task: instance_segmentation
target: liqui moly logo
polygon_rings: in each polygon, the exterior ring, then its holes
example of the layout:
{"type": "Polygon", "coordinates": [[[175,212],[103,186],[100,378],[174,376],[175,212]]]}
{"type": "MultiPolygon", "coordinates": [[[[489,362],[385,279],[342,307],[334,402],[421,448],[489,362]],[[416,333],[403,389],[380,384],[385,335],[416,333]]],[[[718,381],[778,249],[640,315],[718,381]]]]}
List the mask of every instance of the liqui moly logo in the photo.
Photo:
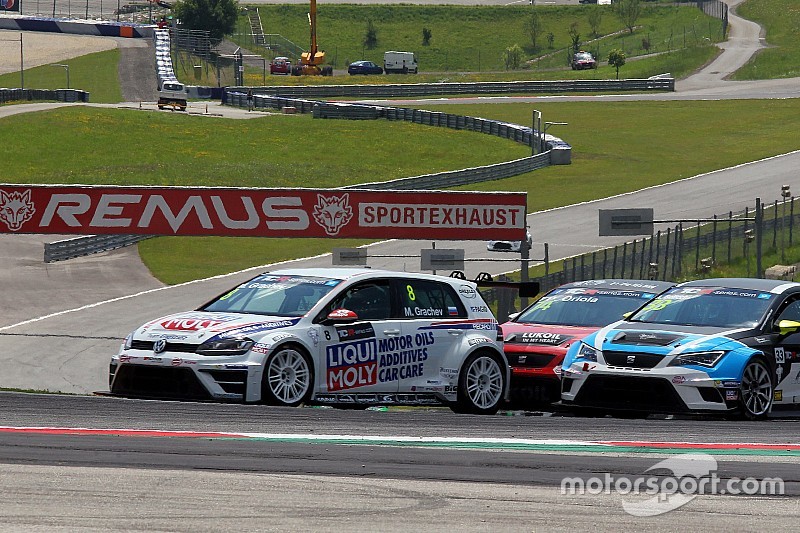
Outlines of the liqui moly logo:
{"type": "Polygon", "coordinates": [[[338,344],[327,347],[326,352],[327,374],[327,384],[329,392],[377,384],[377,368],[378,364],[376,339],[367,339],[369,340],[338,344]]]}

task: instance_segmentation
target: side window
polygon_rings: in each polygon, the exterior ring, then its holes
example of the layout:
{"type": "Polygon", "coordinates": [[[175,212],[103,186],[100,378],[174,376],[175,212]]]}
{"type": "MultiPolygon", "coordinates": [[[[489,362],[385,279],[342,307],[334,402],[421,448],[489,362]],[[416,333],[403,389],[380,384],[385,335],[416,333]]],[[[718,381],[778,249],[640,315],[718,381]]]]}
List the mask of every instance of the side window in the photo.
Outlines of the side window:
{"type": "Polygon", "coordinates": [[[796,322],[800,322],[800,299],[796,299],[787,304],[779,315],[777,319],[776,323],[782,320],[791,320],[796,322]]]}
{"type": "Polygon", "coordinates": [[[466,311],[460,300],[451,286],[447,284],[434,281],[407,279],[400,279],[398,282],[402,316],[406,318],[463,318],[467,316],[466,311]]]}
{"type": "Polygon", "coordinates": [[[355,312],[361,320],[376,320],[387,319],[392,316],[391,305],[390,287],[387,281],[378,280],[362,283],[349,288],[328,306],[328,312],[341,307],[355,312]]]}

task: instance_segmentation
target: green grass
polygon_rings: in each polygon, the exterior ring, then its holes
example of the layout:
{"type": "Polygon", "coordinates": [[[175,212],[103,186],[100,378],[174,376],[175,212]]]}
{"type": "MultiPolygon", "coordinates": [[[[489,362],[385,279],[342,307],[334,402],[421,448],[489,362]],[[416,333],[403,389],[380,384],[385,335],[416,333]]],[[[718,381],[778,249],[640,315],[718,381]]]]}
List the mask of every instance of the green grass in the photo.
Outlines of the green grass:
{"type": "MultiPolygon", "coordinates": [[[[612,195],[675,180],[800,148],[800,142],[793,133],[800,120],[800,101],[796,100],[767,101],[578,103],[574,102],[538,105],[546,120],[569,122],[568,126],[553,127],[549,132],[566,138],[573,146],[573,163],[568,166],[556,166],[504,180],[460,187],[464,190],[506,191],[527,191],[529,210],[534,211],[612,195]],[[757,136],[741,129],[737,118],[747,113],[753,124],[764,125],[757,136]]],[[[342,241],[309,239],[238,239],[175,237],[165,246],[155,239],[139,244],[144,261],[161,280],[171,283],[277,261],[329,252],[333,247],[353,246],[342,241]]],[[[429,109],[498,119],[523,124],[529,123],[532,106],[523,104],[487,104],[478,106],[424,106],[429,109]]]]}
{"type": "MultiPolygon", "coordinates": [[[[115,103],[121,101],[122,96],[117,73],[120,54],[118,48],[82,56],[58,62],[69,65],[70,88],[90,92],[90,101],[94,103],[115,103]]],[[[24,70],[25,89],[66,89],[66,72],[65,68],[49,65],[44,65],[24,70]]],[[[0,74],[0,87],[20,87],[20,73],[0,74]]]]}
{"type": "Polygon", "coordinates": [[[800,26],[800,4],[795,0],[749,0],[737,7],[737,12],[740,16],[757,22],[767,29],[766,36],[766,43],[770,48],[762,50],[750,61],[734,75],[733,79],[740,80],[787,78],[800,76],[800,63],[797,59],[800,52],[800,44],[798,40],[798,30],[800,26]]]}
{"type": "Polygon", "coordinates": [[[530,153],[527,147],[495,137],[444,128],[433,128],[405,122],[329,120],[314,120],[308,115],[273,115],[246,121],[124,110],[71,107],[44,113],[18,114],[0,121],[0,134],[6,141],[5,151],[15,154],[4,163],[3,180],[8,183],[99,183],[113,185],[169,185],[283,187],[333,187],[444,171],[515,159],[530,153]]]}
{"type": "MultiPolygon", "coordinates": [[[[525,147],[496,137],[411,124],[376,121],[319,121],[297,116],[270,116],[260,120],[242,121],[119,110],[74,108],[8,117],[0,123],[0,131],[14,156],[4,166],[4,181],[18,183],[70,183],[337,187],[344,184],[388,179],[511,159],[529,153],[525,147]],[[369,161],[368,165],[353,165],[354,161],[369,161]],[[24,141],[36,137],[38,145],[24,141]],[[398,159],[396,153],[409,154],[398,159]]],[[[470,186],[461,189],[528,191],[530,211],[608,196],[798,149],[800,144],[794,132],[800,127],[800,100],[755,101],[733,100],[697,102],[572,102],[536,104],[546,120],[570,123],[548,130],[573,144],[573,164],[552,167],[509,179],[470,186]],[[758,134],[742,127],[758,123],[758,134]],[[747,116],[747,125],[738,119],[747,116]]],[[[141,256],[156,276],[169,284],[282,260],[319,254],[340,246],[353,246],[365,242],[309,239],[251,239],[185,237],[151,239],[140,244],[141,256]]],[[[472,106],[424,106],[429,109],[528,124],[533,106],[528,104],[488,104],[472,106]]]]}
{"type": "MultiPolygon", "coordinates": [[[[422,71],[437,72],[467,71],[471,72],[504,71],[503,51],[516,43],[525,49],[526,59],[552,55],[552,59],[541,62],[548,68],[568,68],[569,29],[576,22],[583,49],[597,52],[602,60],[611,48],[623,48],[628,56],[671,51],[717,42],[723,39],[721,23],[691,5],[653,5],[643,5],[642,15],[632,36],[610,10],[600,6],[536,6],[544,27],[535,49],[523,28],[532,8],[526,5],[502,6],[318,5],[318,46],[326,51],[328,64],[341,69],[354,60],[367,59],[382,65],[384,50],[408,50],[416,52],[422,71]],[[378,45],[372,50],[362,47],[368,20],[372,20],[378,34],[378,45]],[[602,9],[601,23],[597,37],[593,36],[588,21],[590,9],[602,9]],[[432,30],[430,46],[422,46],[422,31],[424,27],[432,30]],[[552,31],[554,38],[552,48],[548,44],[546,35],[552,31]],[[647,51],[641,42],[649,37],[650,47],[647,51]]],[[[309,31],[306,16],[308,5],[258,5],[265,33],[282,35],[303,48],[309,48],[309,31]]],[[[240,18],[239,35],[233,37],[239,45],[257,53],[250,39],[247,17],[240,18]]],[[[282,83],[283,77],[270,77],[270,83],[282,83]]],[[[260,79],[260,74],[252,70],[251,75],[260,79]]],[[[658,74],[664,71],[654,70],[647,75],[658,74]]],[[[529,65],[531,72],[537,67],[529,65]]]]}
{"type": "MultiPolygon", "coordinates": [[[[799,149],[800,142],[794,132],[800,125],[800,100],[757,100],[638,102],[569,102],[536,104],[545,121],[568,122],[568,126],[552,126],[547,133],[561,137],[572,145],[572,165],[554,166],[521,176],[465,187],[474,190],[525,190],[529,192],[529,210],[534,211],[608,196],[681,179],[702,173],[799,149]],[[738,121],[741,116],[752,117],[744,125],[738,121]],[[758,132],[747,128],[758,123],[758,132]]],[[[430,110],[467,114],[522,124],[530,124],[533,105],[527,104],[439,105],[426,105],[430,110]]]]}

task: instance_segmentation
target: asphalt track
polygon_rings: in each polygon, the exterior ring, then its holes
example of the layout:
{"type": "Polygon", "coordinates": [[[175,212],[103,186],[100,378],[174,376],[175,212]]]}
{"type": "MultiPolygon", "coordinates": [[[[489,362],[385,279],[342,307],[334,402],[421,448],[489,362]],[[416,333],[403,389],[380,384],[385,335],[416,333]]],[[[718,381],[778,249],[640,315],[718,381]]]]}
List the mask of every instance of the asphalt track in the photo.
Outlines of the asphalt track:
{"type": "MultiPolygon", "coordinates": [[[[582,419],[557,416],[462,416],[443,409],[368,411],[138,401],[86,396],[61,396],[0,393],[0,529],[33,531],[120,530],[140,531],[299,530],[568,530],[595,528],[638,531],[644,528],[728,530],[795,529],[799,516],[798,418],[784,417],[760,423],[697,419],[582,419]],[[625,511],[625,503],[644,498],[614,492],[590,496],[562,495],[558,487],[564,477],[611,474],[636,478],[665,458],[689,451],[717,457],[719,477],[782,477],[787,496],[702,495],[666,515],[640,519],[625,511]]],[[[48,294],[23,280],[48,278],[35,256],[3,269],[3,308],[15,310],[0,328],[0,385],[83,393],[105,388],[107,358],[130,329],[153,316],[190,308],[251,274],[245,272],[166,289],[152,279],[136,284],[153,290],[134,296],[110,273],[103,295],[95,293],[85,307],[69,306],[58,284],[48,294]]],[[[549,241],[554,258],[604,246],[593,223],[577,227],[570,220],[595,220],[598,207],[656,205],[658,217],[702,217],[775,195],[782,183],[795,183],[800,151],[618,197],[530,215],[539,243],[549,241]]],[[[797,80],[751,83],[717,82],[684,88],[681,81],[674,98],[798,97],[797,80]]],[[[80,280],[79,269],[118,261],[141,270],[137,257],[128,250],[53,268],[53,278],[80,280]]],[[[418,250],[420,242],[393,242],[373,247],[376,253],[386,248],[418,250]]],[[[330,266],[329,256],[293,264],[330,266]]],[[[411,263],[386,265],[413,270],[411,263]]],[[[215,116],[215,108],[194,111],[215,116]]],[[[707,72],[720,72],[712,63],[707,72]]]]}

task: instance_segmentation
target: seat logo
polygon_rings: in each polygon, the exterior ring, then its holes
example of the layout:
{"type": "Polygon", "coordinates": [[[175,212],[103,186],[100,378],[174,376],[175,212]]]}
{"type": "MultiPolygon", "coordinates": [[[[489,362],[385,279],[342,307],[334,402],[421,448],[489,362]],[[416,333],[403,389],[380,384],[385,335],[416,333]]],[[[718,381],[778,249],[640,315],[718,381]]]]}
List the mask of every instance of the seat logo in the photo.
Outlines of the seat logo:
{"type": "Polygon", "coordinates": [[[635,355],[628,355],[627,358],[627,364],[631,364],[635,363],[635,355]]]}

